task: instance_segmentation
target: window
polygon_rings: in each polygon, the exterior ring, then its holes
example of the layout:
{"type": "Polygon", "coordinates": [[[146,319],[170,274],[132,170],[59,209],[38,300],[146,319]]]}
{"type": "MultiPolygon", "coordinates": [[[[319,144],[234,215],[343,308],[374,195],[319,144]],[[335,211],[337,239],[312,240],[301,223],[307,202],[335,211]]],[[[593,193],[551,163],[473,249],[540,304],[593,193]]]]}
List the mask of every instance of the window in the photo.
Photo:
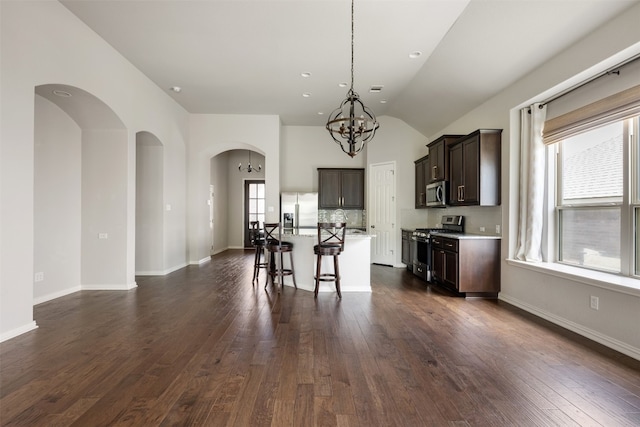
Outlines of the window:
{"type": "Polygon", "coordinates": [[[252,221],[258,221],[263,224],[265,217],[265,186],[264,181],[247,181],[248,189],[248,204],[247,208],[248,218],[247,227],[251,227],[248,224],[252,221]]]}
{"type": "Polygon", "coordinates": [[[640,262],[638,257],[640,218],[638,171],[640,162],[637,138],[639,117],[601,125],[566,138],[553,145],[557,151],[556,178],[556,203],[557,225],[556,241],[558,262],[591,269],[627,275],[639,275],[640,262]]]}

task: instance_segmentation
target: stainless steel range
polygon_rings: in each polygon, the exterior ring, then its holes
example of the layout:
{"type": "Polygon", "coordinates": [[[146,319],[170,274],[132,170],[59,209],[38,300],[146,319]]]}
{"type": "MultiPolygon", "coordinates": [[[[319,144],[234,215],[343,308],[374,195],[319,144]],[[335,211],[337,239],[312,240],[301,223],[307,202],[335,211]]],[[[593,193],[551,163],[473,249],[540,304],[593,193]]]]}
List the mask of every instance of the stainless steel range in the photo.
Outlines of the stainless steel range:
{"type": "Polygon", "coordinates": [[[426,281],[430,281],[431,277],[432,260],[431,245],[431,233],[436,232],[449,232],[460,233],[464,232],[464,217],[459,215],[442,215],[442,227],[438,228],[419,228],[414,230],[412,234],[412,251],[413,257],[412,261],[414,274],[426,281]]]}

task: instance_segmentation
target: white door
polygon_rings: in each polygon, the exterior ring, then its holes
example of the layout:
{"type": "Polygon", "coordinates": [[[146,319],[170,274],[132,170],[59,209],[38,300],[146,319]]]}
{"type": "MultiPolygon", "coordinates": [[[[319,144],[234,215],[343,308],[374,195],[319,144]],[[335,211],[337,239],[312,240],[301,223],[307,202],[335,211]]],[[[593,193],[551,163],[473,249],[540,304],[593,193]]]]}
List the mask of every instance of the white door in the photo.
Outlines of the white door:
{"type": "Polygon", "coordinates": [[[375,164],[370,166],[369,181],[369,207],[368,211],[369,223],[369,233],[376,236],[370,240],[372,241],[371,262],[373,263],[393,266],[395,264],[396,252],[395,208],[396,204],[395,199],[395,162],[375,164]]]}

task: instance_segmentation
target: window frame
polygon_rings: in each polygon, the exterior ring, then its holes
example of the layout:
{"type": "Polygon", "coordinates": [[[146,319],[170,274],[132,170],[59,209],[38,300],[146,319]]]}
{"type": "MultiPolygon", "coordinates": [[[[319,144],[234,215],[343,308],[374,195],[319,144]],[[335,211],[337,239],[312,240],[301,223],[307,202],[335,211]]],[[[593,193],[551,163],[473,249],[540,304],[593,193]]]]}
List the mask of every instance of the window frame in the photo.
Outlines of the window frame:
{"type": "MultiPolygon", "coordinates": [[[[549,259],[556,263],[592,271],[596,271],[628,277],[640,279],[640,239],[638,235],[640,227],[640,168],[640,143],[638,139],[640,124],[640,115],[632,118],[613,120],[609,123],[623,121],[623,185],[622,201],[601,199],[596,202],[589,202],[589,199],[575,200],[570,203],[563,203],[561,187],[562,183],[562,147],[565,140],[547,146],[550,153],[549,158],[553,158],[553,168],[548,169],[552,172],[547,182],[550,195],[549,200],[551,215],[547,222],[548,228],[547,237],[549,241],[549,259]],[[584,209],[605,209],[619,206],[620,212],[620,271],[616,272],[606,269],[601,269],[562,261],[562,222],[561,217],[562,211],[584,209]]],[[[587,131],[603,126],[602,122],[590,127],[587,131]]]]}

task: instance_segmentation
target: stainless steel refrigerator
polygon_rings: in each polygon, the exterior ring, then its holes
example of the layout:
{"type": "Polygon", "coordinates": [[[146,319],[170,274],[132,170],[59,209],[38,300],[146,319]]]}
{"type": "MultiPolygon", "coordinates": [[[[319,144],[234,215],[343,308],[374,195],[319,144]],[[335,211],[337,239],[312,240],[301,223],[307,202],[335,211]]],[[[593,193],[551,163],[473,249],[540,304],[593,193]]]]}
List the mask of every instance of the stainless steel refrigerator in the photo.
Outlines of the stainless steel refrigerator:
{"type": "Polygon", "coordinates": [[[295,192],[282,192],[280,199],[280,209],[281,221],[284,228],[291,229],[316,229],[318,220],[318,192],[309,193],[295,192]]]}

